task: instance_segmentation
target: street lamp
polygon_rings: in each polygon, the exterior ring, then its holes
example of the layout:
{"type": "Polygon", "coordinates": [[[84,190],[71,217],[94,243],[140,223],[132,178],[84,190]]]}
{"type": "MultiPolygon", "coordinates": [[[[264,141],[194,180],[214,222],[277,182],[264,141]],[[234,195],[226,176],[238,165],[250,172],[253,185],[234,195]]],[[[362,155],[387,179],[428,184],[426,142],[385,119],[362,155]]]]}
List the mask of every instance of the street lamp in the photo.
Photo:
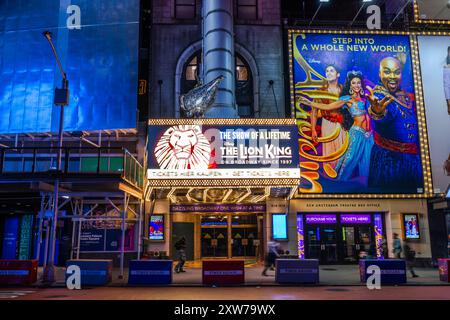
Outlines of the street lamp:
{"type": "Polygon", "coordinates": [[[43,278],[44,282],[52,283],[55,282],[55,272],[54,261],[56,242],[56,233],[58,213],[58,208],[59,204],[58,200],[59,194],[59,176],[61,169],[62,146],[63,138],[63,129],[64,109],[69,103],[69,84],[66,73],[64,71],[52,40],[52,32],[46,31],[42,33],[48,41],[52,49],[59,67],[62,77],[62,88],[55,88],[54,97],[54,104],[61,107],[60,109],[59,132],[58,152],[56,177],[54,186],[53,213],[53,221],[51,231],[51,246],[50,255],[48,258],[48,262],[44,269],[43,278]]]}

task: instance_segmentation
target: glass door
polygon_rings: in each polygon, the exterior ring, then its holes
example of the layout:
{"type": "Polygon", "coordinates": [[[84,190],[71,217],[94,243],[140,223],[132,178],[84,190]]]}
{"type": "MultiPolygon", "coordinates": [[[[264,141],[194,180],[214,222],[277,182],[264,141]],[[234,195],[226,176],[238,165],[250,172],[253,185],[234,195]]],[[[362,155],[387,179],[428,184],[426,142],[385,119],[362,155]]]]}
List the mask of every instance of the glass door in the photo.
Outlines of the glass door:
{"type": "Polygon", "coordinates": [[[322,230],[322,259],[323,263],[328,264],[332,264],[337,262],[337,235],[336,228],[335,226],[331,226],[329,227],[324,227],[322,230]]]}

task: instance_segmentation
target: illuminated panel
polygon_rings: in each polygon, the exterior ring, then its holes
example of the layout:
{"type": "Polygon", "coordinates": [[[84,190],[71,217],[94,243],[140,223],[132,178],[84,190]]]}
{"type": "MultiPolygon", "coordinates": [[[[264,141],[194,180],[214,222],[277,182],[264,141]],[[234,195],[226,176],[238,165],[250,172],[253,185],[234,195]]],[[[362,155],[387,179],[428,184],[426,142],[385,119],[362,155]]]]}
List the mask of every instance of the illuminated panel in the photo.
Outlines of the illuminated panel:
{"type": "Polygon", "coordinates": [[[302,214],[298,214],[297,217],[297,229],[298,249],[298,253],[299,259],[305,259],[304,242],[304,233],[303,216],[302,214]]]}
{"type": "Polygon", "coordinates": [[[341,214],[340,216],[340,220],[342,224],[370,224],[371,222],[371,215],[369,214],[341,214]]]}
{"type": "MultiPolygon", "coordinates": [[[[174,181],[182,181],[178,186],[190,185],[194,186],[207,185],[239,185],[244,186],[253,185],[257,186],[286,185],[292,186],[299,181],[300,171],[298,160],[297,128],[291,121],[289,125],[263,124],[259,121],[247,122],[232,121],[230,125],[216,124],[211,121],[196,120],[192,121],[167,119],[171,121],[161,121],[149,122],[149,162],[147,176],[150,183],[164,186],[164,182],[169,186],[174,185],[174,181]]],[[[280,123],[289,123],[281,119],[280,123]]]]}
{"type": "Polygon", "coordinates": [[[71,131],[136,128],[138,69],[139,17],[139,0],[74,0],[70,1],[42,0],[16,0],[12,1],[0,1],[0,108],[0,134],[57,132],[59,127],[59,108],[53,105],[54,88],[61,85],[61,76],[49,43],[41,34],[45,29],[53,33],[53,40],[64,70],[69,80],[70,100],[69,106],[65,107],[64,130],[71,131]]]}
{"type": "MultiPolygon", "coordinates": [[[[300,166],[303,170],[301,176],[302,180],[297,196],[301,198],[319,198],[323,196],[341,198],[371,197],[376,198],[418,198],[431,196],[431,174],[429,170],[429,160],[420,73],[417,60],[417,44],[414,37],[409,38],[406,32],[390,32],[302,30],[289,30],[288,45],[290,54],[289,59],[290,64],[292,113],[299,127],[300,166]],[[373,89],[379,82],[379,71],[381,59],[395,56],[403,65],[400,86],[403,97],[398,97],[398,92],[394,93],[396,99],[390,104],[395,106],[399,102],[406,107],[405,114],[407,121],[399,121],[398,125],[381,127],[378,123],[383,121],[371,121],[372,126],[363,130],[370,143],[363,143],[361,128],[346,130],[342,124],[329,131],[329,126],[323,127],[322,122],[340,123],[339,116],[320,111],[315,129],[318,133],[318,140],[313,140],[311,126],[312,108],[300,102],[300,97],[325,104],[338,100],[339,95],[333,96],[326,86],[326,66],[333,64],[340,70],[339,84],[344,85],[347,72],[358,71],[363,74],[364,86],[368,85],[373,89]],[[414,155],[414,164],[402,179],[402,173],[396,170],[392,175],[395,181],[382,181],[381,174],[385,167],[378,159],[380,152],[372,159],[366,155],[372,152],[363,152],[353,157],[348,157],[346,153],[348,149],[372,150],[369,144],[375,144],[402,154],[403,159],[414,155]],[[401,137],[404,125],[410,130],[405,139],[401,137]],[[330,152],[329,147],[324,145],[337,142],[337,147],[330,152]],[[369,170],[363,165],[369,161],[369,170]],[[414,183],[406,182],[411,177],[414,183]],[[351,161],[357,158],[363,161],[351,161]],[[374,178],[378,172],[380,177],[374,178]],[[340,135],[342,140],[338,143],[340,135]],[[392,139],[382,139],[388,137],[392,139]]],[[[363,99],[363,107],[367,112],[368,103],[363,99]]],[[[380,97],[384,93],[375,91],[380,97]]],[[[370,94],[366,88],[364,95],[370,94]]],[[[350,103],[348,110],[354,104],[350,103]]]]}

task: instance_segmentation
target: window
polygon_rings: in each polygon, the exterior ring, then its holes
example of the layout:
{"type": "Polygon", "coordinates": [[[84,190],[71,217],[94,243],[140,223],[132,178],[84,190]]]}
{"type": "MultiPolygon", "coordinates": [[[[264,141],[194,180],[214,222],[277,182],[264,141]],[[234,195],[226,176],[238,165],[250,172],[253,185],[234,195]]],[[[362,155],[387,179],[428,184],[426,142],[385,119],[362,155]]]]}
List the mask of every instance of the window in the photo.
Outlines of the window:
{"type": "Polygon", "coordinates": [[[258,0],[237,0],[237,17],[238,19],[247,20],[257,20],[258,18],[258,6],[257,4],[258,0]]]}
{"type": "Polygon", "coordinates": [[[196,0],[175,0],[175,18],[178,19],[194,19],[196,16],[196,0]]]}

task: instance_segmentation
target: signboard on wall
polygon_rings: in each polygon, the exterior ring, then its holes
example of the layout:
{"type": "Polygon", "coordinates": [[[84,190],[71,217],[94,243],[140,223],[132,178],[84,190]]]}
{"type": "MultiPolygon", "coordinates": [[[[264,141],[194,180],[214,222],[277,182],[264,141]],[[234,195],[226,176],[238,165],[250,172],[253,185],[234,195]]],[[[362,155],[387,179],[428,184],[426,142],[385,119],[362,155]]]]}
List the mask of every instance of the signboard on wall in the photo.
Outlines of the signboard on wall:
{"type": "Polygon", "coordinates": [[[21,217],[20,237],[19,244],[19,260],[26,260],[30,258],[31,254],[31,246],[33,235],[33,215],[25,215],[21,217]]]}
{"type": "MultiPolygon", "coordinates": [[[[296,141],[297,129],[294,124],[273,124],[267,119],[266,124],[258,123],[258,119],[251,122],[240,119],[228,120],[229,124],[224,125],[215,119],[189,120],[173,120],[172,125],[165,124],[165,120],[151,120],[149,128],[149,160],[148,179],[153,180],[220,180],[218,181],[257,179],[268,181],[278,179],[278,184],[286,184],[286,180],[291,184],[298,180],[300,176],[298,146],[296,141]]],[[[278,122],[291,123],[279,118],[278,122]]]]}
{"type": "Polygon", "coordinates": [[[136,128],[138,74],[139,14],[139,0],[73,0],[69,1],[51,0],[18,0],[16,1],[0,1],[0,67],[1,78],[0,85],[0,134],[57,132],[59,127],[59,108],[53,105],[54,88],[61,85],[61,76],[50,46],[42,34],[46,30],[52,32],[55,46],[69,80],[70,100],[64,116],[64,130],[71,131],[136,128]]]}
{"type": "Polygon", "coordinates": [[[422,76],[428,134],[434,193],[444,193],[450,184],[450,177],[443,167],[446,161],[450,156],[450,120],[450,36],[418,36],[418,43],[419,47],[421,72],[422,76]]]}
{"type": "Polygon", "coordinates": [[[420,137],[423,133],[421,125],[418,120],[410,42],[409,36],[403,35],[319,33],[298,32],[293,30],[290,34],[290,42],[292,73],[292,106],[299,130],[299,144],[301,175],[300,193],[323,194],[423,194],[425,190],[421,154],[420,137]],[[375,97],[379,101],[385,97],[390,101],[385,108],[374,111],[377,107],[374,103],[375,97]]]}
{"type": "Polygon", "coordinates": [[[286,240],[288,239],[287,226],[287,215],[283,213],[275,213],[273,214],[272,215],[272,239],[277,240],[286,240]]]}

